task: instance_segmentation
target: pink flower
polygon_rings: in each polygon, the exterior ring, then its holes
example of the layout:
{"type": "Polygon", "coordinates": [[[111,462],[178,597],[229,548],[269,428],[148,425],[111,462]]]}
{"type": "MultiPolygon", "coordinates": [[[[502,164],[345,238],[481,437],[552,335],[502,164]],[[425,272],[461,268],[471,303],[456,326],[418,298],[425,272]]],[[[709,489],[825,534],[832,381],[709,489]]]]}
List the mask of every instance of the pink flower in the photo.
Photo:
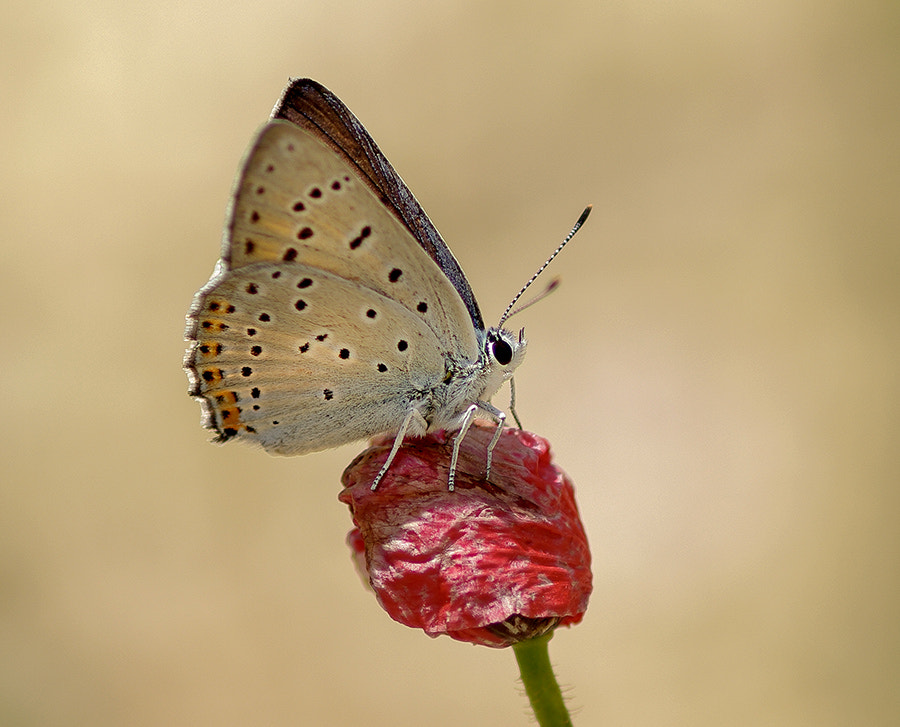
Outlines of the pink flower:
{"type": "Polygon", "coordinates": [[[495,429],[493,424],[474,424],[462,442],[454,492],[448,490],[448,471],[453,435],[440,432],[405,442],[375,492],[370,487],[391,446],[393,437],[380,437],[348,467],[343,476],[344,489],[339,498],[350,507],[356,529],[348,536],[358,561],[364,549],[367,577],[381,605],[392,618],[410,627],[422,628],[430,637],[445,634],[458,640],[500,648],[541,634],[558,626],[579,623],[585,612],[591,590],[590,550],[577,510],[572,483],[551,462],[549,445],[544,439],[524,431],[505,428],[494,451],[490,482],[483,481],[487,446],[495,429]]]}

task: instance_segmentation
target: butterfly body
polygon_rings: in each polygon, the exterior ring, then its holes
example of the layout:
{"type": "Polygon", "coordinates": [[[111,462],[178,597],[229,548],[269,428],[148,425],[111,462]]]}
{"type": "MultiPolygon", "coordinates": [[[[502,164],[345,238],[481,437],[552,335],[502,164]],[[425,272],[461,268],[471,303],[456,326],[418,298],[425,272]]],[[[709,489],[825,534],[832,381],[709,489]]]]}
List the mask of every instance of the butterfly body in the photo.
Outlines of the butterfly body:
{"type": "MultiPolygon", "coordinates": [[[[220,260],[209,282],[197,293],[188,316],[186,367],[194,396],[202,403],[205,426],[217,432],[220,441],[236,438],[257,443],[275,454],[301,454],[336,446],[384,432],[419,435],[429,430],[465,428],[478,408],[501,420],[503,416],[487,402],[520,363],[527,347],[523,337],[499,328],[485,329],[467,282],[453,257],[423,213],[412,225],[405,217],[417,208],[413,198],[352,115],[342,123],[375,152],[377,184],[365,167],[354,164],[314,129],[277,119],[264,125],[246,156],[234,192],[220,260]]],[[[309,87],[332,103],[337,100],[315,84],[309,87]]]]}

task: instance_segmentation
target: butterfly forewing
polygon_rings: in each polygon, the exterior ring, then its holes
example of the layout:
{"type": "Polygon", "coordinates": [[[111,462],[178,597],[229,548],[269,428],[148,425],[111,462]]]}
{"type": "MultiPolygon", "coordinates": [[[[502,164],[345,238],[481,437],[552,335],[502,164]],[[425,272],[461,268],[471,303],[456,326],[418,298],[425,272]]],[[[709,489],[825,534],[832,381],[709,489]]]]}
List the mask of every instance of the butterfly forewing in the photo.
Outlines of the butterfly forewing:
{"type": "Polygon", "coordinates": [[[436,263],[453,284],[469,312],[472,323],[477,330],[484,330],[484,324],[476,299],[467,279],[451,251],[412,193],[394,169],[365,128],[341,100],[325,87],[309,78],[291,79],[272,113],[273,118],[287,120],[300,127],[328,146],[356,171],[359,177],[409,230],[419,244],[436,263]]]}
{"type": "Polygon", "coordinates": [[[414,311],[434,329],[449,353],[469,357],[478,354],[473,326],[459,324],[469,316],[457,291],[412,236],[339,157],[305,131],[286,122],[274,121],[264,127],[247,157],[235,194],[223,256],[234,270],[251,263],[265,261],[306,264],[369,287],[414,311]]]}

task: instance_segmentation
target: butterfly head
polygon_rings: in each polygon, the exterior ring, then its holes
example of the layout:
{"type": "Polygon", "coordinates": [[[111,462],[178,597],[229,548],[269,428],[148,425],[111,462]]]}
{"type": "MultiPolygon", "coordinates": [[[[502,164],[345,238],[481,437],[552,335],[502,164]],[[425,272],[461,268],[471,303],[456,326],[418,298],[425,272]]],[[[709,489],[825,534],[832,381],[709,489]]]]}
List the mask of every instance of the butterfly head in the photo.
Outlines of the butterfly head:
{"type": "Polygon", "coordinates": [[[505,329],[497,327],[492,327],[485,331],[482,346],[482,357],[485,372],[483,397],[488,398],[505,382],[512,378],[515,370],[523,361],[527,346],[527,342],[524,336],[524,329],[520,330],[517,334],[505,329]]]}

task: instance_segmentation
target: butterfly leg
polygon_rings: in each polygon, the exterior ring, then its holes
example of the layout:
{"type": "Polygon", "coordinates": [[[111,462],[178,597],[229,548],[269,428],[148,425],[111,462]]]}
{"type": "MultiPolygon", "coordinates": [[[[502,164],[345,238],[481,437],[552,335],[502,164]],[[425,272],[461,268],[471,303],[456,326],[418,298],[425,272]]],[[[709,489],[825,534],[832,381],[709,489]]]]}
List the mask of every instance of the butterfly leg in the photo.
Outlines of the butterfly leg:
{"type": "Polygon", "coordinates": [[[492,453],[500,437],[502,430],[505,425],[506,416],[504,412],[498,409],[487,402],[477,401],[477,407],[488,413],[496,419],[498,423],[493,436],[488,446],[486,456],[486,467],[484,479],[488,480],[490,475],[492,462],[492,453]]]}
{"type": "Polygon", "coordinates": [[[460,447],[463,439],[474,419],[475,412],[480,409],[484,411],[496,419],[498,423],[487,449],[486,458],[486,467],[484,479],[488,479],[491,471],[492,453],[498,441],[505,423],[506,417],[505,413],[487,402],[478,401],[468,407],[462,419],[460,428],[454,440],[450,466],[448,487],[451,492],[455,489],[455,476],[460,447]]]}
{"type": "Polygon", "coordinates": [[[510,384],[510,401],[509,408],[518,428],[521,430],[523,428],[515,407],[516,399],[516,393],[515,389],[514,378],[510,378],[509,382],[510,384]]]}
{"type": "Polygon", "coordinates": [[[387,458],[377,474],[371,486],[371,490],[375,490],[383,477],[388,470],[399,449],[402,445],[406,433],[410,425],[417,416],[421,421],[419,426],[427,427],[427,423],[417,409],[411,408],[407,413],[395,437],[394,442],[387,458]]]}

